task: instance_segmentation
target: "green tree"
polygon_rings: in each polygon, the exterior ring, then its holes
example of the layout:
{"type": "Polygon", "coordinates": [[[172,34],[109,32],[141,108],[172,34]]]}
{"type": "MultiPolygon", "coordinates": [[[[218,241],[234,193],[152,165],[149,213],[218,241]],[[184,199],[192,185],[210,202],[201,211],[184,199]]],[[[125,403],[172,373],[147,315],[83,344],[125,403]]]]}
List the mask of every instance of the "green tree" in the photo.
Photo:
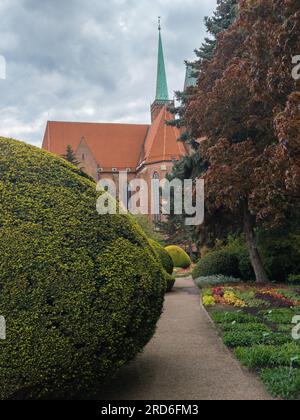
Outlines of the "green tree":
{"type": "Polygon", "coordinates": [[[73,150],[71,146],[72,145],[68,145],[66,151],[66,152],[62,157],[66,160],[72,164],[76,166],[79,166],[80,162],[77,159],[76,155],[73,150]]]}
{"type": "Polygon", "coordinates": [[[139,214],[133,216],[136,221],[148,238],[153,240],[153,241],[157,242],[162,245],[164,245],[165,244],[163,235],[157,230],[156,230],[154,225],[152,224],[147,215],[139,214]]]}

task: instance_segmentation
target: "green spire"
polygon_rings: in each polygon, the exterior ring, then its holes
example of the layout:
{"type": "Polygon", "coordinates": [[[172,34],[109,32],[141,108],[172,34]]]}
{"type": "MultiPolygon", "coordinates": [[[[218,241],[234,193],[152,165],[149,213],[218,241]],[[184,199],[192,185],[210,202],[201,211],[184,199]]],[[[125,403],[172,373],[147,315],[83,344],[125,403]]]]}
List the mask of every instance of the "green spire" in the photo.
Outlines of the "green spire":
{"type": "Polygon", "coordinates": [[[164,56],[162,41],[161,33],[161,29],[160,18],[159,19],[159,36],[158,57],[157,78],[156,96],[156,100],[161,101],[168,101],[169,99],[167,80],[165,67],[164,56]]]}

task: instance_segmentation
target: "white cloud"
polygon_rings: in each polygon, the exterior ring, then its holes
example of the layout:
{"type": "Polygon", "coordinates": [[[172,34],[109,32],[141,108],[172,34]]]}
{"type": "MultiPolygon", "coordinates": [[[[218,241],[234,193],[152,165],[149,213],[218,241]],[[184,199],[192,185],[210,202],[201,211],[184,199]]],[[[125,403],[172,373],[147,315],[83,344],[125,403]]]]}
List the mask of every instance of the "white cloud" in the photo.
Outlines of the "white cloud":
{"type": "Polygon", "coordinates": [[[201,44],[205,34],[203,18],[215,9],[216,0],[120,0],[112,0],[108,2],[93,0],[86,2],[75,0],[62,1],[58,0],[0,0],[0,52],[7,60],[7,81],[0,80],[1,107],[0,112],[0,135],[10,136],[22,139],[34,144],[41,145],[47,119],[80,121],[137,122],[149,122],[149,107],[154,95],[155,88],[157,45],[157,16],[162,15],[164,45],[170,93],[182,88],[184,79],[184,60],[193,58],[193,50],[201,44]]]}

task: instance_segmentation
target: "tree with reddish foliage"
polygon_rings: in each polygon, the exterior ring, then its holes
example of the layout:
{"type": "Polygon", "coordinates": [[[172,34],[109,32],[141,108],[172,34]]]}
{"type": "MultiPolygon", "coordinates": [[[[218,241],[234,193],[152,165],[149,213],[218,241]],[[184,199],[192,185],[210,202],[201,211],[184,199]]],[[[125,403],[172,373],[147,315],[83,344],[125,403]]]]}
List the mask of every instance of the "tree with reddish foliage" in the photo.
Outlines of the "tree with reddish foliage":
{"type": "Polygon", "coordinates": [[[268,281],[256,243],[256,227],[262,225],[271,229],[279,226],[286,217],[290,209],[299,206],[300,130],[300,82],[292,79],[293,56],[300,54],[300,9],[298,0],[239,0],[239,17],[228,30],[221,32],[218,38],[214,58],[203,64],[197,87],[186,108],[185,118],[189,129],[195,138],[207,138],[201,144],[201,155],[208,160],[208,168],[203,174],[206,185],[206,206],[207,214],[206,227],[214,229],[219,220],[226,218],[229,222],[226,229],[244,232],[251,260],[256,276],[257,282],[263,283],[268,281]]]}

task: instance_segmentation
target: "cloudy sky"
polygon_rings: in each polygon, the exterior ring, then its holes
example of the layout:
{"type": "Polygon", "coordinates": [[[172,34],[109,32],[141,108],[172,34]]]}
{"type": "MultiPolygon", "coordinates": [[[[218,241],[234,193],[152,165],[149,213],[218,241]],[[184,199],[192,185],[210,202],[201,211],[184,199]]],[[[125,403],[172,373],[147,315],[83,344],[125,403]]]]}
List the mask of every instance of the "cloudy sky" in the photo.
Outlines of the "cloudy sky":
{"type": "Polygon", "coordinates": [[[211,14],[216,5],[216,0],[30,0],[0,0],[0,56],[5,57],[7,64],[7,79],[0,81],[0,136],[8,136],[24,140],[40,146],[47,120],[148,123],[150,102],[154,99],[155,87],[157,47],[157,17],[162,15],[163,38],[170,94],[182,88],[184,80],[184,60],[193,58],[193,50],[200,45],[205,35],[204,17],[211,14]]]}

